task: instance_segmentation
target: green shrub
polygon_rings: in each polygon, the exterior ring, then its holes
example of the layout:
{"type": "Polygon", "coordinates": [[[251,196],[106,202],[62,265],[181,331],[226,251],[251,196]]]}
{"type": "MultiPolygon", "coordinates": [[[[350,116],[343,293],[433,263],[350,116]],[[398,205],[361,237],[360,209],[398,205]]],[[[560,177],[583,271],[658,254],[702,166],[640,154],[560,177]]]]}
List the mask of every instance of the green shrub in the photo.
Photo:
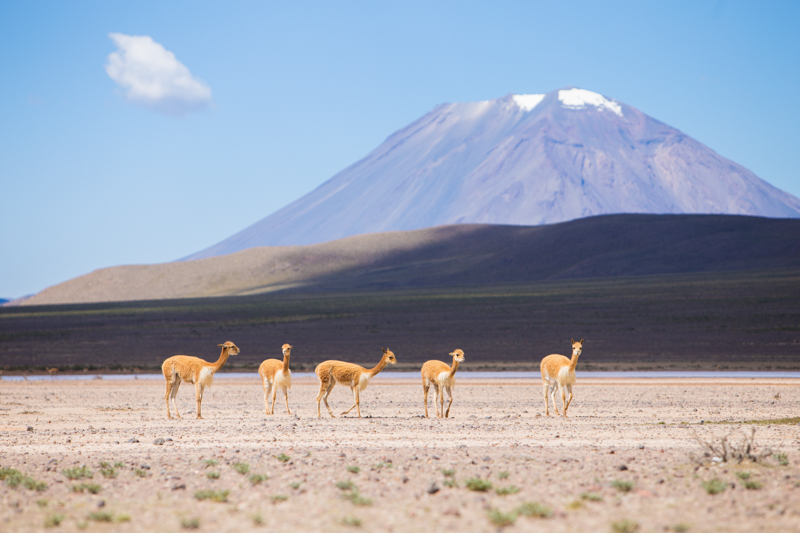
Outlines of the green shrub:
{"type": "Polygon", "coordinates": [[[639,531],[640,527],[637,522],[626,519],[618,522],[614,522],[611,524],[612,530],[616,533],[634,533],[639,531]]]}
{"type": "Polygon", "coordinates": [[[261,474],[253,474],[248,477],[249,482],[253,485],[257,485],[266,480],[269,479],[267,475],[261,474]]]}
{"type": "Polygon", "coordinates": [[[100,484],[92,483],[83,483],[81,484],[76,484],[71,486],[71,491],[77,493],[81,493],[87,491],[92,494],[96,494],[100,492],[101,488],[100,484]]]}
{"type": "Polygon", "coordinates": [[[210,471],[206,473],[206,477],[209,479],[214,479],[212,480],[219,479],[220,475],[220,472],[214,471],[210,471]]]}
{"type": "Polygon", "coordinates": [[[243,475],[247,474],[249,472],[250,468],[249,464],[241,462],[237,462],[232,465],[232,468],[239,473],[243,475]]]}
{"type": "Polygon", "coordinates": [[[65,518],[63,514],[55,514],[46,518],[44,522],[44,528],[58,527],[65,518]]]}
{"type": "Polygon", "coordinates": [[[470,490],[474,491],[485,492],[492,488],[492,484],[490,481],[479,478],[470,478],[465,481],[466,487],[470,490]]]}
{"type": "Polygon", "coordinates": [[[519,487],[513,486],[501,487],[497,487],[495,490],[497,495],[501,496],[505,496],[510,494],[514,494],[520,491],[519,487]]]}
{"type": "Polygon", "coordinates": [[[205,500],[209,500],[222,503],[227,502],[227,497],[231,491],[227,490],[215,491],[209,490],[200,490],[202,491],[197,491],[194,495],[195,498],[201,501],[205,500]]]}
{"type": "Polygon", "coordinates": [[[344,481],[340,481],[336,483],[336,487],[342,490],[349,490],[353,489],[353,491],[356,487],[354,483],[350,480],[346,480],[344,481]]]}
{"type": "Polygon", "coordinates": [[[88,518],[93,521],[102,522],[112,522],[114,518],[113,512],[105,511],[98,511],[90,514],[88,518]]]}
{"type": "Polygon", "coordinates": [[[552,509],[537,502],[526,502],[518,507],[516,510],[517,513],[528,517],[545,518],[551,517],[553,513],[552,509]]]}
{"type": "Polygon", "coordinates": [[[79,467],[75,467],[68,469],[63,470],[62,473],[64,475],[70,480],[76,480],[85,478],[89,479],[93,478],[93,471],[85,465],[79,467]]]}
{"type": "Polygon", "coordinates": [[[499,479],[506,479],[509,477],[510,473],[507,471],[501,471],[503,472],[499,472],[498,475],[497,475],[499,479]]]}
{"type": "Polygon", "coordinates": [[[611,482],[611,486],[621,492],[625,493],[630,492],[634,488],[634,484],[632,481],[618,480],[614,480],[611,482]]]}
{"type": "Polygon", "coordinates": [[[360,527],[362,524],[362,520],[354,516],[347,516],[342,519],[342,524],[347,526],[356,527],[360,527]]]}
{"type": "Polygon", "coordinates": [[[591,501],[602,501],[603,497],[599,494],[594,492],[585,492],[580,494],[580,498],[584,500],[591,501]]]}
{"type": "Polygon", "coordinates": [[[357,474],[360,472],[360,467],[353,465],[349,465],[351,466],[347,466],[347,470],[352,473],[357,474]]]}
{"type": "Polygon", "coordinates": [[[708,481],[702,482],[702,486],[708,494],[713,495],[723,492],[727,486],[724,482],[716,478],[708,481]]]}
{"type": "Polygon", "coordinates": [[[283,453],[275,457],[281,462],[285,462],[284,463],[288,462],[291,458],[291,457],[283,453]]]}
{"type": "Polygon", "coordinates": [[[517,518],[517,514],[513,512],[507,513],[503,512],[498,509],[491,509],[487,514],[488,518],[495,526],[500,527],[506,527],[514,524],[517,518]]]}
{"type": "Polygon", "coordinates": [[[181,527],[185,529],[199,529],[200,525],[199,518],[181,518],[181,527]]]}
{"type": "Polygon", "coordinates": [[[763,484],[757,481],[753,480],[747,480],[743,482],[744,487],[748,490],[758,490],[762,488],[763,488],[763,484]]]}

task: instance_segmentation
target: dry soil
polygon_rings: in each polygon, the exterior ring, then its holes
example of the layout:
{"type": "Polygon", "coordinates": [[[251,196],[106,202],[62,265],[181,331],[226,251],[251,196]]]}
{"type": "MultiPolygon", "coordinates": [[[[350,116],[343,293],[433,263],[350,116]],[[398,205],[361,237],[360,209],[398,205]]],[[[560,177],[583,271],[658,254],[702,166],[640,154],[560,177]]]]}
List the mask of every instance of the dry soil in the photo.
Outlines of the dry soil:
{"type": "MultiPolygon", "coordinates": [[[[96,379],[87,381],[0,382],[0,468],[13,468],[48,486],[40,491],[22,486],[0,485],[0,531],[64,530],[175,531],[198,528],[202,531],[495,531],[505,526],[507,531],[800,531],[800,427],[796,424],[747,425],[739,422],[794,417],[800,415],[800,382],[793,380],[579,380],[568,418],[545,417],[539,381],[459,379],[450,419],[424,418],[420,382],[376,377],[362,396],[362,416],[331,417],[316,418],[316,380],[296,379],[290,394],[291,416],[279,396],[274,416],[265,415],[259,380],[219,377],[203,399],[203,420],[195,419],[193,387],[184,385],[178,396],[184,419],[167,420],[161,381],[96,379]],[[770,448],[786,457],[771,456],[761,464],[692,461],[703,452],[695,437],[710,440],[729,434],[743,435],[754,426],[759,449],[770,448]],[[530,517],[517,511],[534,501],[546,517],[530,517]],[[84,464],[93,477],[71,480],[65,474],[84,464]],[[702,483],[718,478],[722,492],[709,495],[702,483]],[[226,501],[200,500],[206,490],[226,501]],[[469,490],[477,478],[488,491],[469,490]],[[254,473],[268,477],[259,483],[250,482],[254,473]]],[[[353,403],[349,390],[337,385],[330,400],[337,415],[353,403]]]]}

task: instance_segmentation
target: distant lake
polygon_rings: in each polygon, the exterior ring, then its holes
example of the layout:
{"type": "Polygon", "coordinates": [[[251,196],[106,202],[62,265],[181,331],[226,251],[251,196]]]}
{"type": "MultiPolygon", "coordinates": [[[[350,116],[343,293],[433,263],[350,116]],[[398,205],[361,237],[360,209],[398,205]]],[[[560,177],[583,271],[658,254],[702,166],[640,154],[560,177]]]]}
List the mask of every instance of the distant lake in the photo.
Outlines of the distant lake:
{"type": "MultiPolygon", "coordinates": [[[[713,378],[744,379],[767,378],[800,379],[800,371],[641,371],[576,371],[576,378],[613,378],[617,379],[634,378],[638,379],[645,378],[713,378]]],[[[122,380],[139,379],[143,380],[164,379],[161,374],[67,374],[54,376],[44,375],[27,375],[27,381],[58,380],[122,380]]],[[[458,372],[457,379],[540,379],[540,372],[481,372],[458,372]]],[[[383,372],[377,377],[387,379],[420,379],[420,372],[383,372]]],[[[218,378],[255,378],[259,374],[255,372],[245,373],[223,373],[217,374],[218,378]]],[[[297,378],[311,378],[316,377],[314,373],[308,372],[294,372],[293,376],[297,378]]],[[[1,381],[24,381],[24,376],[0,376],[1,381]]]]}

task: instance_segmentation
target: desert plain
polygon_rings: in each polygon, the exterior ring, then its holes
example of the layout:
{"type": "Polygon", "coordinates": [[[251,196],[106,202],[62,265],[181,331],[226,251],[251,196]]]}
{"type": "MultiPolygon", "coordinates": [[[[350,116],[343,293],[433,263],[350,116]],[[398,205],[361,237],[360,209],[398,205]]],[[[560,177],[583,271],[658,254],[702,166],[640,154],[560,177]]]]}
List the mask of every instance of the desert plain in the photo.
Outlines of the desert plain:
{"type": "MultiPolygon", "coordinates": [[[[315,398],[318,386],[315,378],[296,375],[289,397],[290,416],[279,393],[274,415],[265,414],[259,379],[225,377],[223,373],[204,396],[202,421],[195,418],[194,387],[184,385],[177,396],[183,420],[167,420],[161,379],[117,379],[0,381],[0,468],[7,478],[0,486],[0,531],[50,531],[442,531],[800,531],[800,424],[800,379],[580,379],[567,417],[545,417],[540,381],[525,379],[470,379],[459,373],[449,419],[424,418],[421,384],[416,380],[377,376],[362,394],[362,419],[353,412],[343,418],[317,417],[315,398]],[[728,434],[735,445],[755,427],[756,452],[771,450],[760,462],[727,462],[705,456],[698,440],[715,441],[728,434]],[[13,486],[7,469],[15,469],[30,480],[13,486]]],[[[351,391],[337,385],[329,400],[337,415],[352,405],[351,391]]]]}

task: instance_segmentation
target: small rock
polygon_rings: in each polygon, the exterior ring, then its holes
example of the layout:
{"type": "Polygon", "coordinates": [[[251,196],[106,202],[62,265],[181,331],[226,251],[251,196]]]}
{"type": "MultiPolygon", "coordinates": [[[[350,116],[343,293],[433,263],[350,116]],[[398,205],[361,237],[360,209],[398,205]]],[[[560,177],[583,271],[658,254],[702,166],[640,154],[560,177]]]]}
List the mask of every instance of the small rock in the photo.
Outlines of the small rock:
{"type": "Polygon", "coordinates": [[[698,423],[701,425],[704,425],[704,420],[702,420],[698,423]]]}
{"type": "Polygon", "coordinates": [[[402,479],[402,483],[404,483],[404,484],[408,482],[409,480],[410,479],[406,476],[403,476],[402,479]]]}
{"type": "Polygon", "coordinates": [[[444,511],[443,515],[448,515],[458,517],[462,516],[461,515],[460,511],[456,508],[455,507],[451,507],[444,511]]]}
{"type": "Polygon", "coordinates": [[[27,426],[27,430],[28,432],[32,432],[34,428],[32,427],[34,426],[27,426]]]}
{"type": "Polygon", "coordinates": [[[165,439],[160,437],[158,438],[156,438],[153,442],[154,445],[162,445],[165,443],[165,439]]]}
{"type": "Polygon", "coordinates": [[[97,504],[97,507],[100,508],[105,507],[105,502],[104,500],[100,500],[97,504]]]}
{"type": "Polygon", "coordinates": [[[113,441],[114,444],[120,444],[120,442],[118,441],[113,441]]]}
{"type": "Polygon", "coordinates": [[[185,490],[186,488],[186,484],[184,483],[180,483],[178,484],[174,484],[171,488],[171,490],[185,490]]]}
{"type": "Polygon", "coordinates": [[[150,465],[146,464],[142,464],[141,467],[141,469],[146,470],[150,470],[150,465]]]}
{"type": "Polygon", "coordinates": [[[484,456],[483,459],[485,461],[491,461],[491,458],[488,456],[484,456]]]}
{"type": "Polygon", "coordinates": [[[628,469],[628,467],[624,464],[617,467],[617,470],[622,471],[627,471],[628,469]]]}
{"type": "Polygon", "coordinates": [[[139,440],[137,438],[133,437],[125,441],[128,443],[139,443],[139,440]]]}
{"type": "Polygon", "coordinates": [[[639,445],[638,449],[643,449],[646,447],[643,445],[639,445]]]}
{"type": "Polygon", "coordinates": [[[168,438],[164,439],[168,442],[170,442],[174,440],[171,438],[168,438]]]}
{"type": "Polygon", "coordinates": [[[429,494],[434,494],[438,492],[440,490],[435,481],[428,487],[427,492],[429,494]]]}

